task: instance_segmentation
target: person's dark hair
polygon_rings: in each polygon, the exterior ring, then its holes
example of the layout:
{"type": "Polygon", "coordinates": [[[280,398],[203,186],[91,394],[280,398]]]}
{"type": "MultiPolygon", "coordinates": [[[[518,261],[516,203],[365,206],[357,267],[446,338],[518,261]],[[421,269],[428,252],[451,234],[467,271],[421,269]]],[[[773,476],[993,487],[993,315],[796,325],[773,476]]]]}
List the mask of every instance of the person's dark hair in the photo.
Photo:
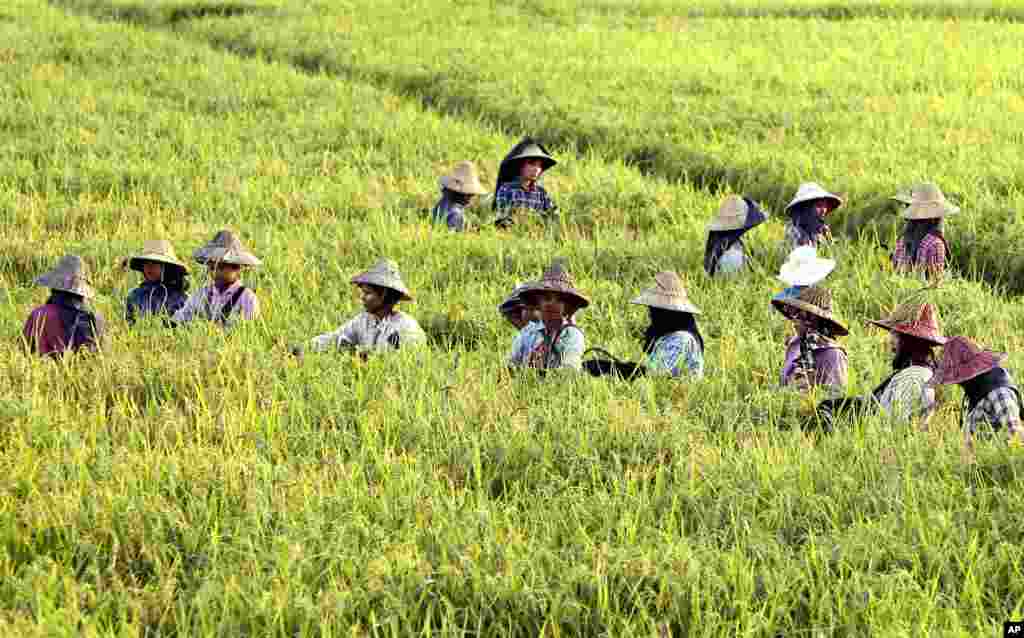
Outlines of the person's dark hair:
{"type": "Polygon", "coordinates": [[[162,282],[164,286],[171,290],[177,290],[183,293],[187,292],[190,286],[187,272],[182,268],[168,265],[164,265],[162,282]]]}
{"type": "Polygon", "coordinates": [[[937,363],[934,356],[935,345],[925,340],[909,335],[898,333],[899,342],[898,349],[893,361],[893,369],[897,371],[914,365],[935,368],[937,363]]]}
{"type": "Polygon", "coordinates": [[[717,270],[719,260],[724,252],[728,250],[736,243],[742,244],[742,235],[749,229],[737,229],[726,231],[710,231],[706,245],[704,261],[704,268],[707,274],[713,276],[717,270]]]}
{"type": "Polygon", "coordinates": [[[685,331],[690,333],[696,338],[702,352],[704,351],[704,342],[696,321],[696,317],[693,313],[674,311],[649,307],[650,324],[645,331],[643,337],[644,344],[643,348],[645,353],[650,353],[657,340],[667,334],[678,331],[685,331]]]}
{"type": "Polygon", "coordinates": [[[461,193],[447,188],[443,188],[442,191],[443,196],[449,201],[465,206],[469,205],[472,199],[472,195],[461,193]]]}
{"type": "Polygon", "coordinates": [[[907,220],[903,234],[904,246],[907,253],[912,259],[916,259],[917,252],[920,244],[927,235],[933,234],[944,240],[942,229],[942,218],[930,219],[907,220]]]}
{"type": "Polygon", "coordinates": [[[388,288],[379,286],[375,286],[376,289],[381,292],[384,304],[388,306],[394,306],[402,300],[402,294],[395,290],[388,288]]]}
{"type": "Polygon", "coordinates": [[[821,234],[825,226],[825,222],[817,213],[815,209],[815,202],[819,200],[811,200],[796,204],[790,209],[789,214],[795,226],[808,236],[813,238],[821,234]]]}

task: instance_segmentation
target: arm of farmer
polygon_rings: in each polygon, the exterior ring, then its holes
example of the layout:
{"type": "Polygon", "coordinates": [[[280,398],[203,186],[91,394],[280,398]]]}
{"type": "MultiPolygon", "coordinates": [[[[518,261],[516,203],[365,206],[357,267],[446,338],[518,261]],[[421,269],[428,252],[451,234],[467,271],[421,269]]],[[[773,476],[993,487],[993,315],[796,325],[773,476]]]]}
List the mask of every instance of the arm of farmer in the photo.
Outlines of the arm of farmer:
{"type": "Polygon", "coordinates": [[[511,368],[525,366],[526,358],[533,343],[525,337],[526,331],[524,328],[516,336],[513,342],[512,349],[507,361],[507,366],[511,368]]]}
{"type": "Polygon", "coordinates": [[[310,340],[310,349],[316,352],[322,352],[330,350],[338,350],[348,348],[354,348],[360,341],[359,336],[362,325],[362,314],[352,319],[336,330],[316,336],[310,340]]]}
{"type": "Polygon", "coordinates": [[[562,331],[555,346],[559,354],[559,369],[571,370],[578,371],[582,371],[582,359],[585,348],[585,339],[582,331],[574,326],[570,326],[562,331]]]}
{"type": "Polygon", "coordinates": [[[403,321],[398,331],[399,338],[399,342],[402,348],[425,345],[427,341],[427,336],[419,323],[407,315],[405,317],[408,321],[403,321]]]}
{"type": "Polygon", "coordinates": [[[203,288],[192,293],[181,308],[173,315],[173,321],[177,323],[185,323],[191,321],[201,310],[205,302],[205,294],[203,288]]]}

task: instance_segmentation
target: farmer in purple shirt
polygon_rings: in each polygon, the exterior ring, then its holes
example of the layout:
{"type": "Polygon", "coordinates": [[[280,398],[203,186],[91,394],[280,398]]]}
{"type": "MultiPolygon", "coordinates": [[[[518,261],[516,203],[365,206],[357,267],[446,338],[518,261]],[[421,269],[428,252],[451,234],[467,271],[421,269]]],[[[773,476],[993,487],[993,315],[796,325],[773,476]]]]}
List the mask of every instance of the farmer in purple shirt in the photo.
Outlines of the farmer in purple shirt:
{"type": "Polygon", "coordinates": [[[105,325],[102,317],[86,308],[86,300],[95,298],[95,292],[88,282],[89,274],[85,263],[77,255],[69,255],[62,258],[55,268],[37,278],[35,283],[40,286],[50,288],[52,292],[46,303],[32,311],[23,328],[23,336],[30,352],[45,356],[57,356],[69,351],[96,350],[100,347],[105,325]]]}
{"type": "Polygon", "coordinates": [[[262,262],[245,248],[241,242],[231,231],[222,230],[207,244],[194,252],[193,257],[198,262],[207,265],[213,283],[200,289],[191,295],[182,307],[172,316],[176,323],[185,323],[198,319],[217,322],[228,329],[240,319],[251,320],[259,317],[259,304],[255,293],[241,282],[241,273],[243,268],[259,266],[262,262]]]}
{"type": "Polygon", "coordinates": [[[806,391],[816,386],[823,386],[830,396],[842,396],[845,392],[847,381],[848,359],[845,351],[833,338],[846,335],[848,331],[833,313],[832,298],[830,291],[818,286],[808,286],[794,296],[778,296],[772,300],[772,305],[795,325],[797,335],[787,340],[785,357],[780,376],[780,385],[806,391]]]}

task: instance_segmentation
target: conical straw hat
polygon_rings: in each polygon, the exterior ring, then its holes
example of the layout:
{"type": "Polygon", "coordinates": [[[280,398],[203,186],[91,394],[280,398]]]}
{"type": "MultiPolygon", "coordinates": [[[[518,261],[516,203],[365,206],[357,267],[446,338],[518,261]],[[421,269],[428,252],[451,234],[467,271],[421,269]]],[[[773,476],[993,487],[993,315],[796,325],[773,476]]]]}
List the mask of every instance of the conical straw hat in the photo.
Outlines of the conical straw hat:
{"type": "Polygon", "coordinates": [[[524,300],[522,298],[522,292],[528,287],[528,283],[518,283],[513,290],[498,307],[499,312],[506,313],[512,310],[516,307],[524,304],[524,300]]]}
{"type": "Polygon", "coordinates": [[[450,173],[440,178],[439,182],[441,187],[460,193],[470,195],[481,195],[486,192],[479,180],[477,170],[474,164],[469,161],[463,161],[456,164],[450,173]]]}
{"type": "Polygon", "coordinates": [[[792,250],[786,261],[781,267],[778,278],[790,286],[808,286],[819,282],[835,269],[836,263],[833,259],[818,258],[815,246],[801,246],[792,250]]]}
{"type": "Polygon", "coordinates": [[[261,260],[248,251],[231,230],[221,230],[207,244],[196,250],[193,254],[194,259],[200,263],[206,264],[211,263],[221,263],[245,266],[258,266],[262,264],[261,260]]]}
{"type": "Polygon", "coordinates": [[[355,276],[351,280],[351,284],[366,284],[390,289],[400,293],[402,300],[411,301],[413,297],[403,281],[397,265],[394,261],[387,259],[379,259],[370,269],[355,276]]]}
{"type": "MultiPolygon", "coordinates": [[[[589,307],[589,300],[574,287],[573,281],[562,260],[556,258],[547,269],[540,280],[527,283],[519,294],[524,298],[534,293],[545,292],[554,292],[559,293],[571,301],[576,310],[589,307]]],[[[566,314],[572,315],[575,310],[572,310],[566,314]]]]}
{"type": "Polygon", "coordinates": [[[788,317],[791,315],[785,309],[789,308],[805,311],[828,323],[831,334],[840,336],[848,334],[848,330],[833,313],[832,294],[827,289],[816,286],[807,286],[796,297],[785,297],[772,301],[774,307],[788,317]]]}
{"type": "Polygon", "coordinates": [[[752,228],[765,221],[765,215],[753,201],[738,195],[729,195],[722,202],[715,217],[707,226],[706,230],[709,232],[726,231],[752,228]]]}
{"type": "Polygon", "coordinates": [[[65,255],[53,269],[36,278],[35,283],[36,285],[81,296],[90,299],[95,297],[95,291],[89,284],[89,271],[87,266],[78,255],[65,255]]]}
{"type": "Polygon", "coordinates": [[[944,345],[947,340],[941,333],[938,311],[932,303],[906,303],[896,307],[889,316],[883,319],[868,321],[870,323],[883,329],[917,338],[936,345],[944,345]]]}
{"type": "Polygon", "coordinates": [[[954,215],[960,212],[960,208],[948,202],[944,195],[937,185],[930,183],[924,183],[913,188],[909,205],[902,213],[903,218],[910,220],[933,219],[954,215]]]}
{"type": "Polygon", "coordinates": [[[968,338],[964,337],[952,337],[945,345],[942,358],[934,375],[929,384],[936,385],[958,384],[976,377],[991,370],[996,367],[1008,357],[1006,353],[987,350],[981,348],[968,338]]]}
{"type": "Polygon", "coordinates": [[[800,185],[794,197],[785,209],[787,213],[796,205],[803,202],[821,199],[825,199],[830,201],[834,204],[832,208],[837,208],[843,204],[843,200],[838,196],[826,190],[818,184],[813,182],[808,182],[800,185]]]}
{"type": "Polygon", "coordinates": [[[171,243],[166,240],[146,240],[140,254],[133,256],[129,259],[129,267],[133,270],[141,272],[143,271],[144,262],[153,262],[177,267],[186,272],[188,271],[187,266],[178,259],[171,243]]]}
{"type": "Polygon", "coordinates": [[[655,274],[655,285],[645,290],[629,303],[678,312],[701,314],[701,310],[689,300],[684,284],[678,274],[672,271],[663,271],[655,274]]]}
{"type": "Polygon", "coordinates": [[[528,137],[517,144],[503,161],[502,164],[524,159],[541,159],[544,172],[558,163],[540,143],[528,137]]]}

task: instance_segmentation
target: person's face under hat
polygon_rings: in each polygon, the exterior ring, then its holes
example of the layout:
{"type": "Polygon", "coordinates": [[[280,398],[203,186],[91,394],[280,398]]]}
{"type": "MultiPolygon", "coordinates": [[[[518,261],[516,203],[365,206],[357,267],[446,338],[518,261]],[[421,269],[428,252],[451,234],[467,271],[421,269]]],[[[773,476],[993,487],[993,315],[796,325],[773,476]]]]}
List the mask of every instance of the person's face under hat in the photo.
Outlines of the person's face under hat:
{"type": "Polygon", "coordinates": [[[142,268],[144,279],[148,282],[159,282],[163,280],[163,276],[164,268],[162,264],[152,261],[143,261],[142,268]]]}
{"type": "Polygon", "coordinates": [[[565,296],[557,292],[551,291],[539,291],[530,294],[529,299],[531,303],[538,311],[542,321],[556,321],[564,319],[568,314],[571,307],[565,296]]]}
{"type": "Polygon", "coordinates": [[[540,176],[543,171],[543,161],[538,158],[526,158],[521,161],[519,174],[521,179],[526,182],[535,182],[540,176]]]}
{"type": "Polygon", "coordinates": [[[825,198],[819,198],[811,202],[814,211],[819,217],[823,218],[830,214],[836,207],[835,201],[825,198]]]}
{"type": "Polygon", "coordinates": [[[220,262],[208,262],[208,268],[209,272],[215,283],[218,287],[225,288],[229,287],[239,281],[241,274],[242,266],[235,264],[231,264],[220,262]]]}
{"type": "Polygon", "coordinates": [[[388,294],[388,290],[382,287],[369,284],[358,284],[362,303],[365,311],[370,314],[379,315],[395,304],[389,303],[388,294]]]}
{"type": "Polygon", "coordinates": [[[531,318],[531,313],[527,306],[523,304],[518,304],[511,307],[503,313],[505,317],[516,329],[520,330],[530,322],[531,318]]]}

